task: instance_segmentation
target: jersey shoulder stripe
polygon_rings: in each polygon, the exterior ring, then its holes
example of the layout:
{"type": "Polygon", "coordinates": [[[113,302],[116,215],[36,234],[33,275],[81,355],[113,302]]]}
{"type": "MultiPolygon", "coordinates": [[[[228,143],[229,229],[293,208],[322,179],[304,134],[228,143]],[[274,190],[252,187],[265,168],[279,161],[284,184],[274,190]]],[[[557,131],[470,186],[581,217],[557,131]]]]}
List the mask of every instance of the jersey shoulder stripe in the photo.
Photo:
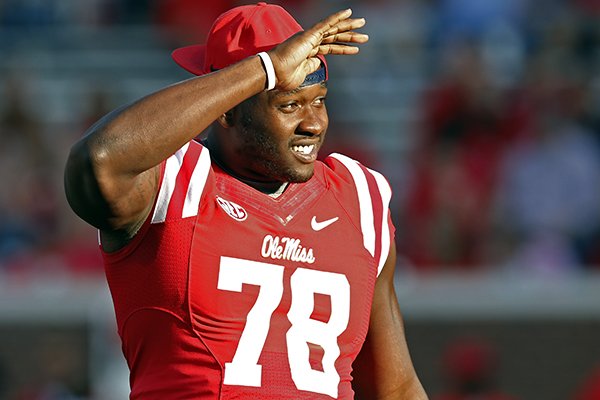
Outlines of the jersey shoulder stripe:
{"type": "Polygon", "coordinates": [[[164,171],[151,222],[152,224],[161,223],[168,219],[180,219],[197,215],[199,204],[211,166],[209,151],[199,143],[192,141],[186,144],[165,161],[164,171]]]}
{"type": "Polygon", "coordinates": [[[379,173],[363,166],[351,158],[338,153],[334,153],[329,156],[340,162],[349,172],[355,185],[359,203],[360,225],[365,249],[375,258],[378,268],[378,275],[382,269],[390,249],[392,228],[389,223],[389,205],[391,198],[391,188],[386,179],[379,173]]]}
{"type": "Polygon", "coordinates": [[[365,169],[374,177],[380,196],[381,216],[381,233],[382,231],[380,247],[381,246],[378,263],[378,274],[380,273],[384,265],[390,250],[391,245],[392,231],[393,228],[390,225],[389,205],[391,200],[392,194],[391,186],[385,177],[381,173],[365,167],[365,169]]]}
{"type": "Polygon", "coordinates": [[[371,196],[370,195],[367,179],[358,162],[348,157],[338,153],[334,153],[329,156],[341,162],[349,171],[354,181],[358,197],[360,210],[360,224],[363,237],[363,244],[366,250],[373,256],[375,252],[375,232],[374,219],[371,196]]]}

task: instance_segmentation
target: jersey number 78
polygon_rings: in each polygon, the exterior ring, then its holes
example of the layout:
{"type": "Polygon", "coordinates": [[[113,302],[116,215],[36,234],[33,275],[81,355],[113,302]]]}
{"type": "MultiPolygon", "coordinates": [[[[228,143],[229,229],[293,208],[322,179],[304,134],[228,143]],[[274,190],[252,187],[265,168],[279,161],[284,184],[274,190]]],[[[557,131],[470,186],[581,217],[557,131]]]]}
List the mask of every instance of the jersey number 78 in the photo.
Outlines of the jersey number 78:
{"type": "MultiPolygon", "coordinates": [[[[335,362],[341,353],[336,339],[344,332],[348,325],[350,308],[350,286],[346,276],[342,274],[303,268],[297,268],[290,277],[291,297],[291,306],[287,316],[291,324],[286,336],[288,358],[292,379],[298,389],[328,395],[336,399],[340,377],[335,367],[335,362]],[[328,322],[319,321],[310,318],[314,308],[314,297],[315,293],[327,295],[331,298],[331,314],[328,322]],[[309,343],[320,345],[324,352],[322,363],[323,371],[312,369],[309,360],[309,343]]],[[[218,284],[218,289],[237,292],[242,292],[242,284],[259,285],[259,292],[255,303],[247,315],[245,328],[242,333],[233,359],[225,364],[224,384],[261,387],[262,367],[258,362],[268,334],[272,315],[280,303],[283,296],[284,284],[284,266],[228,257],[221,257],[218,284]]]]}

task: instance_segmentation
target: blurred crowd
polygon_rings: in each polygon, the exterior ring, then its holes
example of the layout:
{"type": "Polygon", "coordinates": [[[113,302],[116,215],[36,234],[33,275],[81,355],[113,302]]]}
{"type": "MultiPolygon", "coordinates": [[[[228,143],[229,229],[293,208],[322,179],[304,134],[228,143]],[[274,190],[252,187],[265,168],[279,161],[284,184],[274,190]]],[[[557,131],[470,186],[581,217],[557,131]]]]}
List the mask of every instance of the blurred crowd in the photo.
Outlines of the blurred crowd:
{"type": "Polygon", "coordinates": [[[505,266],[553,272],[580,267],[597,266],[600,262],[600,150],[600,34],[599,1],[534,2],[512,1],[457,1],[443,1],[438,33],[433,36],[432,62],[434,73],[420,101],[421,123],[413,153],[408,194],[400,209],[403,226],[399,240],[402,252],[416,265],[423,268],[468,268],[505,266]],[[470,5],[464,8],[450,7],[457,4],[470,5]]]}
{"type": "MultiPolygon", "coordinates": [[[[338,139],[352,123],[344,123],[343,112],[333,113],[332,120],[340,120],[338,127],[332,126],[342,150],[357,155],[369,147],[365,162],[391,176],[396,196],[393,212],[398,229],[396,241],[405,266],[424,272],[452,269],[513,268],[551,272],[600,266],[600,0],[551,0],[541,3],[530,0],[430,0],[326,1],[282,1],[302,22],[347,5],[388,16],[367,26],[374,39],[379,31],[392,36],[394,18],[413,14],[420,18],[420,31],[412,46],[420,46],[418,88],[409,100],[415,123],[384,135],[410,137],[411,146],[398,157],[398,164],[377,165],[377,150],[387,145],[377,137],[344,141],[338,139]]],[[[90,93],[86,114],[74,113],[58,134],[47,115],[31,112],[33,98],[27,72],[15,68],[0,78],[4,102],[0,109],[0,175],[4,187],[0,196],[0,265],[6,269],[63,265],[78,270],[95,270],[99,260],[91,237],[94,232],[76,220],[65,205],[60,179],[67,148],[97,118],[117,105],[97,91],[90,93]]],[[[189,0],[106,0],[62,1],[8,0],[0,3],[0,29],[23,32],[55,26],[148,26],[160,33],[161,41],[155,47],[167,49],[180,44],[203,41],[209,24],[219,12],[241,3],[231,0],[204,2],[189,0]]],[[[394,82],[393,62],[381,76],[386,85],[404,85],[401,72],[394,82]]],[[[28,50],[2,42],[2,51],[9,55],[28,50]]],[[[398,38],[395,58],[402,58],[406,42],[398,38]]],[[[383,50],[377,59],[392,57],[383,50]]]]}

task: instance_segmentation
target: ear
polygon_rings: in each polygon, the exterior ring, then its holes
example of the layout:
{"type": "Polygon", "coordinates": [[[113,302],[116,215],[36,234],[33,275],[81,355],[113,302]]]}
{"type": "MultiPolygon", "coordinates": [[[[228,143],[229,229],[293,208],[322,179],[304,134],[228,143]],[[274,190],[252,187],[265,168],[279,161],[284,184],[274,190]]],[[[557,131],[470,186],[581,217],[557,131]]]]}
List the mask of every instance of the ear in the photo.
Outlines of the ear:
{"type": "Polygon", "coordinates": [[[225,113],[224,113],[216,120],[225,128],[231,128],[233,125],[233,110],[230,110],[225,113]]]}

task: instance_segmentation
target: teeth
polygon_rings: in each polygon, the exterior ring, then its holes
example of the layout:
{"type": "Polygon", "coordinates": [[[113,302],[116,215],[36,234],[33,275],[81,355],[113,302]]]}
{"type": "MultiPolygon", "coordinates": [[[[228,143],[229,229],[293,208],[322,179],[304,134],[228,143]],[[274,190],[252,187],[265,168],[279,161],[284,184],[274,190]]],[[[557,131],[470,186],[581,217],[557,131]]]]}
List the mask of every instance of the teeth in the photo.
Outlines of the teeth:
{"type": "Polygon", "coordinates": [[[306,146],[293,146],[293,150],[296,152],[301,153],[307,155],[311,154],[314,148],[314,145],[308,145],[306,146]]]}

